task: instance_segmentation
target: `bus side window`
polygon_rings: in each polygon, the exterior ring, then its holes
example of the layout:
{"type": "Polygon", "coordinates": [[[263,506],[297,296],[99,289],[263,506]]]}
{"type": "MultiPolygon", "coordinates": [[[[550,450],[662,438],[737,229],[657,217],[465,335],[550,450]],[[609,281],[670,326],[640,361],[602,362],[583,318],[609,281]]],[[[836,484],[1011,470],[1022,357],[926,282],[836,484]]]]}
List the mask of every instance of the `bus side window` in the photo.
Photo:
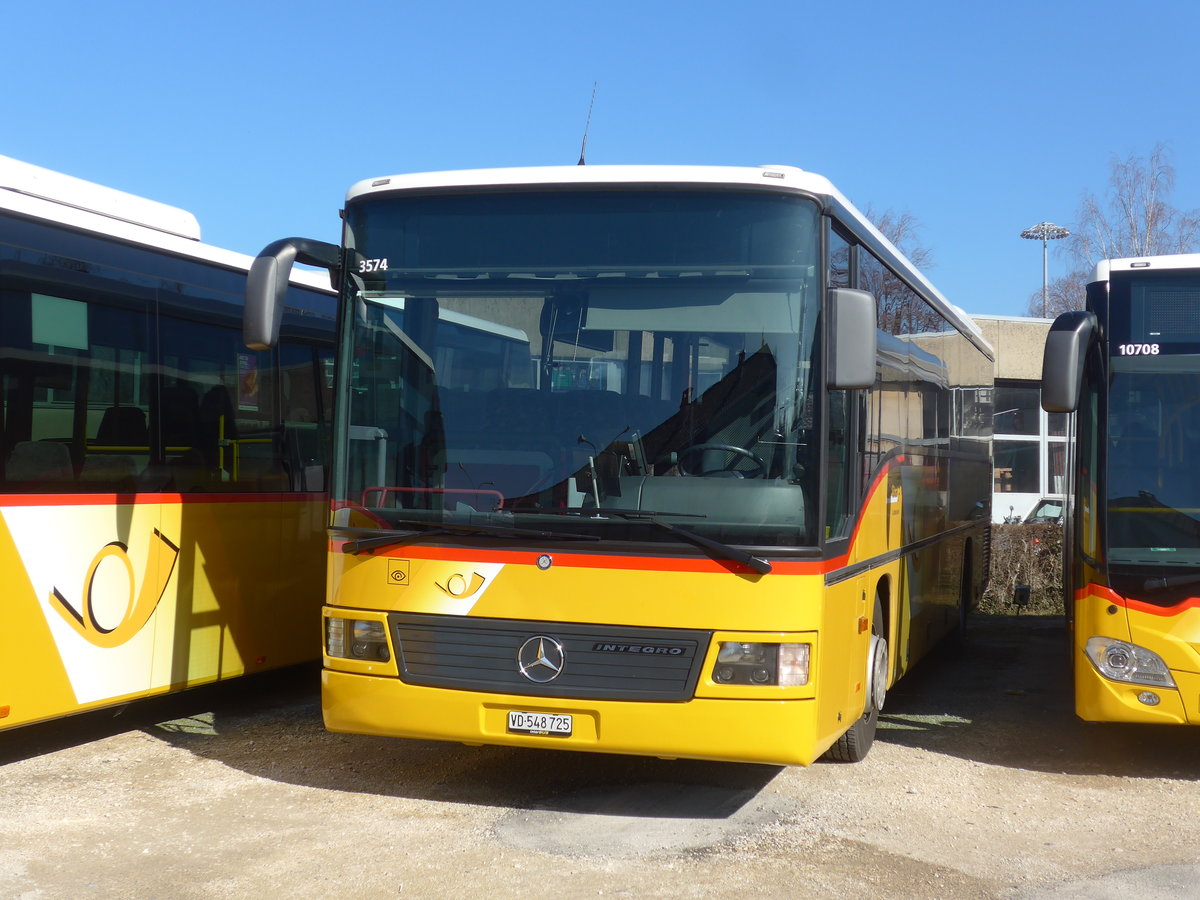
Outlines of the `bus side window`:
{"type": "Polygon", "coordinates": [[[286,341],[279,346],[282,425],[283,461],[290,489],[300,491],[321,491],[325,490],[329,411],[329,400],[323,382],[329,353],[314,346],[286,341]]]}

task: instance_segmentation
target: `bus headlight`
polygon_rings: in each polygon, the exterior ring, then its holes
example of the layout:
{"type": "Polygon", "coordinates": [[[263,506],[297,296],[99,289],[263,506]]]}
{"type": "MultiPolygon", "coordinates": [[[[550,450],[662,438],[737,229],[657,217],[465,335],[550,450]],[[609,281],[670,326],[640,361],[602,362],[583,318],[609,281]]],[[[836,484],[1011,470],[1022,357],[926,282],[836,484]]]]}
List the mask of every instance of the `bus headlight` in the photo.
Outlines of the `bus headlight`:
{"type": "Polygon", "coordinates": [[[329,656],[350,659],[387,662],[391,659],[384,625],[381,621],[353,619],[332,616],[326,619],[326,651],[329,656]]]}
{"type": "Polygon", "coordinates": [[[756,643],[736,642],[720,642],[717,659],[712,672],[712,680],[719,684],[796,686],[808,684],[809,674],[810,645],[806,643],[756,643]]]}
{"type": "Polygon", "coordinates": [[[1102,675],[1112,680],[1137,684],[1145,684],[1169,687],[1176,686],[1166,664],[1162,658],[1144,647],[1107,637],[1090,637],[1086,645],[1087,656],[1102,675]]]}

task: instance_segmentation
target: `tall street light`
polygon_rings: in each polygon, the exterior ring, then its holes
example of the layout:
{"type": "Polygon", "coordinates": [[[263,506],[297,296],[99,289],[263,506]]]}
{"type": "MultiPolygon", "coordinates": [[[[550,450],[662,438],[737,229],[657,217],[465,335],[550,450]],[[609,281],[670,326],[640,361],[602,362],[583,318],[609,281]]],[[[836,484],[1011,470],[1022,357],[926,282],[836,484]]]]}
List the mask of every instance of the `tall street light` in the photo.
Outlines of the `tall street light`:
{"type": "Polygon", "coordinates": [[[1049,222],[1044,221],[1021,232],[1019,237],[1032,240],[1041,240],[1043,244],[1043,280],[1042,303],[1042,318],[1047,318],[1048,290],[1048,266],[1047,249],[1048,241],[1067,237],[1070,233],[1068,229],[1049,222]]]}

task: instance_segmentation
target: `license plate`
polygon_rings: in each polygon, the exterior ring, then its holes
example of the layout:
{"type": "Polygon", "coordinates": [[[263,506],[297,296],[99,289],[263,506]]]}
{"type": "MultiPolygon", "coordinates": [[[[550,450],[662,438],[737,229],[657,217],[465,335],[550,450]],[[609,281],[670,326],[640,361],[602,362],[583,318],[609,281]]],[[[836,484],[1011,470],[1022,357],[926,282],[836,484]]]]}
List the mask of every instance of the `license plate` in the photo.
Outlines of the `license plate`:
{"type": "Polygon", "coordinates": [[[520,711],[509,711],[507,718],[507,732],[535,735],[570,736],[573,728],[573,719],[571,715],[541,713],[520,711]]]}

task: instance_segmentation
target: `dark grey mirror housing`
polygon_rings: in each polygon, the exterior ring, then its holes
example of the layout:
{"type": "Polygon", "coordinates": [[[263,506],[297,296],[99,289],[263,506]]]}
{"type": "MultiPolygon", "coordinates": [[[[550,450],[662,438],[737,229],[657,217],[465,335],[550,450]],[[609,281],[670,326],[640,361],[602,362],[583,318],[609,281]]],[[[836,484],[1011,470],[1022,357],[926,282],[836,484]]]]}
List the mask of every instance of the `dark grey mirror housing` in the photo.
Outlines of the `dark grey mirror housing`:
{"type": "Polygon", "coordinates": [[[1044,352],[1042,378],[1041,405],[1047,412],[1068,413],[1076,411],[1079,401],[1086,354],[1097,333],[1097,319],[1093,313],[1085,311],[1071,311],[1057,316],[1047,336],[1044,352]]]}
{"type": "Polygon", "coordinates": [[[831,356],[828,369],[829,388],[834,389],[867,389],[874,385],[876,378],[877,330],[876,318],[877,314],[875,297],[869,292],[847,288],[832,288],[830,292],[831,324],[829,346],[831,356]]]}
{"type": "Polygon", "coordinates": [[[334,284],[338,283],[337,274],[340,268],[340,248],[332,244],[301,238],[289,238],[274,242],[263,249],[253,262],[248,275],[243,320],[243,341],[249,349],[258,350],[269,349],[277,344],[292,265],[297,262],[329,269],[334,278],[334,284]]]}

